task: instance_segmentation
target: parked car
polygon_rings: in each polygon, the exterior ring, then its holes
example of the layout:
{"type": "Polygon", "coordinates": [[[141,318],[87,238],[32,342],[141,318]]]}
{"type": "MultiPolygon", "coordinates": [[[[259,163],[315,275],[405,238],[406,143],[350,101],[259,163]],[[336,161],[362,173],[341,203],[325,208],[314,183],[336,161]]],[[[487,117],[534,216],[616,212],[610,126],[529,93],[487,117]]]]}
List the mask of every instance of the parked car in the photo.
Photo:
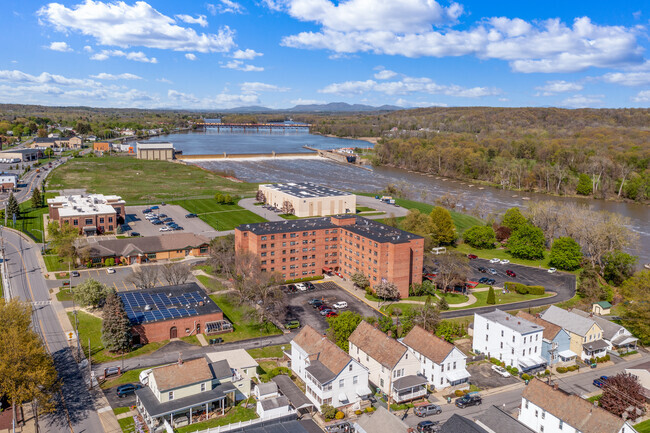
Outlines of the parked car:
{"type": "Polygon", "coordinates": [[[110,366],[112,367],[107,367],[105,370],[105,377],[110,377],[108,376],[116,375],[120,373],[120,367],[116,366],[110,366]]]}
{"type": "Polygon", "coordinates": [[[488,271],[490,274],[495,275],[497,274],[497,271],[495,269],[491,268],[489,268],[488,271]]]}
{"type": "Polygon", "coordinates": [[[325,432],[328,433],[352,433],[354,430],[350,423],[348,422],[342,422],[336,424],[330,425],[325,427],[325,432]]]}
{"type": "Polygon", "coordinates": [[[556,273],[557,271],[557,269],[555,268],[550,268],[549,270],[548,268],[548,273],[556,273]]]}
{"type": "Polygon", "coordinates": [[[319,300],[318,301],[313,303],[312,306],[313,308],[317,309],[323,305],[324,305],[324,302],[319,300]]]}
{"type": "Polygon", "coordinates": [[[500,262],[500,264],[508,264],[511,262],[507,259],[502,259],[500,262]]]}
{"type": "Polygon", "coordinates": [[[327,309],[331,308],[327,305],[323,303],[321,306],[317,307],[319,311],[322,311],[323,309],[327,309]]]}
{"type": "Polygon", "coordinates": [[[164,222],[173,222],[173,218],[169,217],[162,218],[162,214],[161,216],[163,223],[164,222]]]}
{"type": "Polygon", "coordinates": [[[297,292],[298,289],[297,289],[296,285],[292,284],[289,284],[287,287],[289,291],[289,292],[293,293],[297,292]]]}
{"type": "Polygon", "coordinates": [[[335,311],[329,308],[325,308],[319,311],[322,316],[326,316],[329,313],[335,311]]]}
{"type": "Polygon", "coordinates": [[[161,225],[163,224],[162,221],[161,221],[157,219],[149,221],[154,225],[161,225]]]}
{"type": "Polygon", "coordinates": [[[313,298],[308,301],[308,304],[313,306],[316,303],[322,303],[322,301],[321,300],[317,298],[313,298]]]}
{"type": "Polygon", "coordinates": [[[77,271],[72,271],[71,274],[72,277],[79,277],[80,275],[81,274],[77,271]]]}
{"type": "Polygon", "coordinates": [[[343,301],[339,301],[339,302],[333,304],[333,307],[336,309],[342,309],[347,308],[348,305],[347,302],[343,301]]]}
{"type": "Polygon", "coordinates": [[[511,374],[504,368],[500,366],[494,365],[491,366],[492,370],[503,377],[505,377],[506,378],[511,376],[511,374]]]}
{"type": "Polygon", "coordinates": [[[480,284],[485,284],[489,279],[487,277],[483,277],[478,280],[479,285],[480,284]]]}
{"type": "Polygon", "coordinates": [[[131,383],[127,384],[121,385],[117,387],[117,396],[121,398],[122,398],[130,394],[132,394],[138,389],[142,388],[142,384],[136,384],[131,383]]]}
{"type": "Polygon", "coordinates": [[[170,226],[177,226],[177,225],[173,220],[171,221],[167,221],[166,220],[165,225],[170,226]]]}
{"type": "Polygon", "coordinates": [[[163,232],[172,231],[172,229],[170,227],[164,226],[158,229],[160,230],[158,231],[163,232]]]}
{"type": "Polygon", "coordinates": [[[425,420],[417,424],[416,429],[418,433],[429,433],[438,432],[441,428],[438,421],[425,420]]]}
{"type": "Polygon", "coordinates": [[[316,287],[313,283],[309,282],[307,282],[303,284],[307,285],[306,286],[308,291],[309,290],[315,290],[316,288],[316,287]]]}
{"type": "Polygon", "coordinates": [[[593,381],[593,385],[599,388],[602,388],[607,380],[608,380],[608,376],[600,376],[600,377],[596,379],[593,381]]]}
{"type": "Polygon", "coordinates": [[[506,270],[506,274],[511,277],[516,277],[516,273],[511,270],[506,270]]]}
{"type": "Polygon", "coordinates": [[[476,405],[481,405],[482,401],[481,397],[477,395],[473,394],[468,394],[464,396],[459,398],[455,400],[455,405],[460,408],[463,408],[476,405]]]}
{"type": "Polygon", "coordinates": [[[478,271],[482,273],[486,273],[487,271],[488,270],[484,267],[480,267],[479,266],[478,271]]]}
{"type": "Polygon", "coordinates": [[[132,232],[131,231],[130,236],[135,237],[141,236],[140,235],[140,233],[138,232],[132,232]]]}
{"type": "Polygon", "coordinates": [[[108,274],[112,274],[116,272],[114,268],[110,267],[108,269],[107,267],[107,272],[108,274]]]}
{"type": "Polygon", "coordinates": [[[159,208],[159,206],[151,206],[150,209],[153,210],[158,210],[159,208]]]}
{"type": "Polygon", "coordinates": [[[299,320],[289,320],[284,325],[286,329],[295,329],[300,327],[300,323],[299,320]]]}
{"type": "Polygon", "coordinates": [[[185,218],[194,218],[198,217],[198,215],[194,213],[190,213],[185,215],[185,218]]]}
{"type": "Polygon", "coordinates": [[[499,263],[500,261],[500,259],[496,258],[494,258],[490,260],[490,263],[499,263]]]}
{"type": "Polygon", "coordinates": [[[173,230],[183,230],[185,229],[181,226],[175,225],[177,226],[173,226],[173,230]]]}
{"type": "Polygon", "coordinates": [[[485,284],[490,285],[494,285],[496,282],[496,280],[494,279],[488,279],[485,284]]]}
{"type": "Polygon", "coordinates": [[[441,407],[435,404],[428,404],[420,406],[419,406],[414,409],[414,412],[416,416],[423,417],[431,415],[436,415],[441,413],[442,411],[441,407]]]}
{"type": "Polygon", "coordinates": [[[162,213],[157,216],[161,219],[167,218],[169,217],[165,214],[162,213]]]}
{"type": "Polygon", "coordinates": [[[303,283],[298,283],[294,286],[299,290],[301,291],[305,291],[307,290],[307,286],[303,283]]]}
{"type": "Polygon", "coordinates": [[[325,316],[328,318],[333,317],[337,317],[338,315],[338,313],[332,310],[330,310],[325,316]]]}
{"type": "Polygon", "coordinates": [[[468,254],[467,257],[471,260],[476,259],[479,257],[476,255],[472,254],[468,254]]]}

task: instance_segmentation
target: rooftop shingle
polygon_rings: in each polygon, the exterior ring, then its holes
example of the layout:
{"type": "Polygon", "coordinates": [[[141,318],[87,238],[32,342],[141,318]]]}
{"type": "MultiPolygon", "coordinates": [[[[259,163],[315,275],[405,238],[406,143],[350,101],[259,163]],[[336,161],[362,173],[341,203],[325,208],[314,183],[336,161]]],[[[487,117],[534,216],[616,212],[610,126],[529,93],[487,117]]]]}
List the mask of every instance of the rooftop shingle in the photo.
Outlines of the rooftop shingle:
{"type": "Polygon", "coordinates": [[[349,341],[382,365],[390,369],[394,368],[408,349],[396,340],[390,337],[366,321],[362,320],[353,333],[349,336],[349,341]]]}
{"type": "Polygon", "coordinates": [[[401,342],[417,352],[423,355],[432,361],[438,364],[442,363],[446,357],[450,354],[454,347],[455,346],[437,337],[419,326],[415,326],[401,342]]]}
{"type": "Polygon", "coordinates": [[[156,385],[161,392],[201,382],[212,380],[214,376],[209,364],[205,357],[197,359],[169,365],[152,369],[152,373],[155,379],[156,385]]]}
{"type": "Polygon", "coordinates": [[[332,378],[339,374],[352,359],[349,355],[326,337],[319,333],[307,324],[292,341],[306,352],[314,366],[314,361],[318,361],[315,366],[321,365],[331,372],[332,378]]]}
{"type": "Polygon", "coordinates": [[[561,327],[545,320],[541,318],[528,313],[524,311],[519,311],[516,316],[517,317],[524,319],[530,322],[536,323],[544,328],[543,334],[543,338],[552,341],[562,329],[561,327]]]}

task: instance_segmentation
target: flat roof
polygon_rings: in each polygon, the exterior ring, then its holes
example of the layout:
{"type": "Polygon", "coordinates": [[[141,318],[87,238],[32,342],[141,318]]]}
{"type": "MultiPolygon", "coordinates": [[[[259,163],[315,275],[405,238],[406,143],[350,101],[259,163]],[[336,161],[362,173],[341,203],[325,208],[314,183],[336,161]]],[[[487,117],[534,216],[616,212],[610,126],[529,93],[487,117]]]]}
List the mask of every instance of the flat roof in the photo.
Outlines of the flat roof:
{"type": "Polygon", "coordinates": [[[123,204],[125,203],[120,196],[115,195],[92,194],[88,195],[80,195],[58,196],[47,200],[48,205],[58,205],[58,211],[59,217],[68,217],[103,214],[116,214],[116,211],[110,203],[117,204],[123,204]]]}
{"type": "Polygon", "coordinates": [[[20,149],[11,149],[4,151],[0,152],[0,155],[21,153],[22,154],[31,154],[40,152],[40,149],[28,148],[22,148],[20,149]]]}
{"type": "Polygon", "coordinates": [[[140,150],[145,149],[174,149],[174,147],[173,143],[169,142],[136,142],[137,148],[138,149],[140,150]]]}
{"type": "Polygon", "coordinates": [[[476,314],[509,328],[519,333],[524,334],[539,331],[543,331],[544,327],[528,321],[522,318],[511,315],[499,309],[495,309],[494,311],[488,313],[480,314],[476,313],[476,314]]]}
{"type": "Polygon", "coordinates": [[[350,196],[354,194],[348,192],[335,189],[309,182],[291,182],[293,183],[275,184],[264,184],[259,187],[265,187],[299,198],[319,198],[335,196],[350,196]]]}

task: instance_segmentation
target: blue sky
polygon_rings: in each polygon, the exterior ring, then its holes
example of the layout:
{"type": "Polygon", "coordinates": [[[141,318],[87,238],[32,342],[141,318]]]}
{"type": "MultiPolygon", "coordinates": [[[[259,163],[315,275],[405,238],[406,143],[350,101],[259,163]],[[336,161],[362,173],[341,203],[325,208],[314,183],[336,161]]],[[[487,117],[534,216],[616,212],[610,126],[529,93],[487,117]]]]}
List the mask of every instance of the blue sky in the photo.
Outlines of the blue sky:
{"type": "Polygon", "coordinates": [[[351,0],[211,0],[114,2],[97,0],[40,2],[32,0],[8,0],[0,17],[2,52],[0,60],[0,102],[53,105],[78,105],[110,107],[217,109],[252,105],[285,108],[304,103],[348,102],[374,105],[391,104],[407,107],[432,106],[476,106],[643,107],[650,106],[650,2],[558,1],[534,2],[519,1],[351,0]]]}

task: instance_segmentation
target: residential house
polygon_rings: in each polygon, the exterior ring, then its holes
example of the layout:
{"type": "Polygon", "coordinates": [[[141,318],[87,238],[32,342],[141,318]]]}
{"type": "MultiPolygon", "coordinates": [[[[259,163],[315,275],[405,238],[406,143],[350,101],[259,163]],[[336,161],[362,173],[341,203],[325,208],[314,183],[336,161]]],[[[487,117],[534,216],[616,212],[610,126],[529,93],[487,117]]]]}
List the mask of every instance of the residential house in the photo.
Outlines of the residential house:
{"type": "Polygon", "coordinates": [[[237,401],[250,397],[251,393],[252,379],[257,377],[257,368],[259,364],[250,356],[246,350],[242,349],[237,349],[226,351],[209,353],[206,355],[211,362],[217,362],[223,360],[227,360],[232,370],[233,377],[232,382],[237,389],[236,398],[237,401]]]}
{"type": "Polygon", "coordinates": [[[163,427],[165,422],[174,427],[190,424],[224,413],[226,408],[234,402],[236,389],[231,382],[232,374],[228,361],[223,360],[216,363],[210,363],[205,357],[185,362],[180,359],[178,363],[152,369],[148,376],[147,386],[136,391],[136,407],[142,416],[150,431],[157,431],[163,427]]]}
{"type": "Polygon", "coordinates": [[[475,423],[484,429],[489,433],[501,433],[505,432],[510,433],[537,433],[519,421],[501,408],[493,405],[474,419],[475,423]]]}
{"type": "Polygon", "coordinates": [[[390,413],[387,409],[382,406],[378,406],[375,412],[371,414],[363,414],[354,424],[354,431],[358,433],[407,433],[409,430],[409,426],[400,418],[390,413]]]}
{"type": "Polygon", "coordinates": [[[274,398],[280,395],[278,391],[278,385],[274,382],[269,382],[265,383],[259,383],[254,387],[253,394],[258,400],[263,400],[269,398],[274,398]]]}
{"type": "Polygon", "coordinates": [[[455,346],[437,337],[419,326],[415,326],[401,341],[419,361],[420,367],[419,371],[427,380],[430,387],[437,390],[449,387],[459,387],[468,386],[470,374],[466,369],[466,355],[455,346]]]}
{"type": "Polygon", "coordinates": [[[457,414],[454,414],[435,432],[440,433],[488,433],[488,431],[479,425],[467,418],[457,414]]]}
{"type": "Polygon", "coordinates": [[[4,173],[0,173],[0,192],[13,191],[17,187],[18,181],[18,175],[14,173],[6,173],[2,172],[4,173]]]}
{"type": "Polygon", "coordinates": [[[105,152],[109,152],[111,149],[111,143],[107,142],[94,142],[93,145],[93,150],[98,153],[102,154],[105,152]]]}
{"type": "Polygon", "coordinates": [[[629,367],[625,369],[625,373],[635,376],[641,385],[643,389],[643,393],[646,399],[646,401],[650,401],[650,360],[639,365],[633,367],[629,367]]]}
{"type": "Polygon", "coordinates": [[[577,356],[570,350],[570,337],[569,333],[559,326],[546,321],[538,316],[530,314],[524,311],[519,311],[515,316],[544,327],[541,354],[550,367],[560,362],[563,364],[573,362],[577,356]]]}
{"type": "Polygon", "coordinates": [[[284,396],[280,396],[278,397],[270,398],[259,401],[257,403],[256,411],[260,418],[278,418],[297,413],[291,406],[288,398],[284,396]]]}
{"type": "Polygon", "coordinates": [[[362,320],[349,338],[349,354],[368,369],[370,382],[393,400],[399,403],[425,396],[427,380],[424,376],[418,375],[420,368],[420,362],[408,349],[405,345],[390,337],[369,323],[362,320]]]}
{"type": "Polygon", "coordinates": [[[596,315],[609,315],[611,311],[612,305],[612,304],[606,301],[598,301],[600,302],[593,303],[592,306],[592,313],[596,315]]]}
{"type": "Polygon", "coordinates": [[[572,312],[582,317],[591,319],[603,330],[602,338],[608,345],[608,350],[616,350],[622,352],[636,350],[637,346],[638,338],[634,337],[627,329],[620,325],[592,313],[588,313],[577,309],[573,309],[572,312]]]}
{"type": "Polygon", "coordinates": [[[572,351],[584,361],[588,360],[595,357],[601,357],[605,355],[609,344],[603,340],[603,329],[591,318],[581,316],[555,306],[551,306],[541,314],[541,318],[565,329],[571,335],[570,350],[572,351]]]}
{"type": "Polygon", "coordinates": [[[513,316],[501,310],[497,309],[491,312],[482,314],[475,313],[474,320],[473,352],[478,353],[483,353],[490,357],[498,359],[509,366],[515,367],[524,372],[529,372],[546,367],[547,361],[542,357],[543,327],[537,324],[521,318],[513,316]]]}
{"type": "Polygon", "coordinates": [[[524,389],[522,396],[522,401],[518,420],[536,432],[553,433],[632,433],[636,431],[628,421],[612,414],[577,395],[567,393],[538,379],[534,378],[524,389]]]}
{"type": "Polygon", "coordinates": [[[311,327],[306,325],[291,342],[291,370],[305,382],[307,396],[319,409],[321,405],[326,404],[338,407],[349,405],[360,401],[371,393],[368,384],[368,369],[349,355],[326,337],[311,327]]]}

